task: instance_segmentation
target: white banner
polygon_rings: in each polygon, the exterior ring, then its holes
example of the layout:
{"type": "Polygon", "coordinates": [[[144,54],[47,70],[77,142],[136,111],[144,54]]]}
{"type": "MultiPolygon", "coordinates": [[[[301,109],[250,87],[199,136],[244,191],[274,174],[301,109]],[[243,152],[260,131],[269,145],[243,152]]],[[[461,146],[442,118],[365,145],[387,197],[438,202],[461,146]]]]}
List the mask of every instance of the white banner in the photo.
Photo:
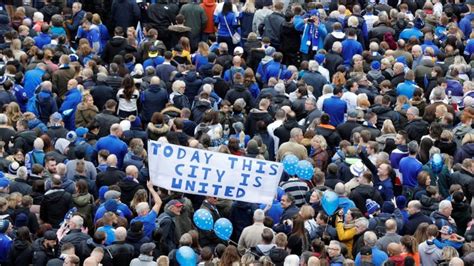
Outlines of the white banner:
{"type": "Polygon", "coordinates": [[[155,185],[169,190],[228,199],[254,203],[272,204],[283,169],[282,164],[275,162],[244,157],[186,147],[155,141],[148,141],[148,162],[151,182],[155,185]]]}

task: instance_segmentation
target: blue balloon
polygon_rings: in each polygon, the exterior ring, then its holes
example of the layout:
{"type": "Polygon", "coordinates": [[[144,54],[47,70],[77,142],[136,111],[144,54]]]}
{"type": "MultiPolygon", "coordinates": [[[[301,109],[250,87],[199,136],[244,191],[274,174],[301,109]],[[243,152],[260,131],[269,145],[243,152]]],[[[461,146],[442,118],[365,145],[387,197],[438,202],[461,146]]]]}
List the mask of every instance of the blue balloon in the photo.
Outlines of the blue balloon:
{"type": "Polygon", "coordinates": [[[232,223],[227,219],[225,218],[221,218],[217,220],[214,225],[214,231],[217,237],[222,240],[227,241],[228,241],[231,235],[232,235],[233,227],[232,223]]]}
{"type": "Polygon", "coordinates": [[[444,164],[444,162],[442,156],[439,154],[434,154],[432,158],[431,159],[431,165],[434,173],[437,174],[441,172],[443,168],[444,164]]]}
{"type": "Polygon", "coordinates": [[[313,176],[314,172],[314,169],[312,165],[309,161],[306,160],[302,160],[298,162],[296,170],[296,175],[300,178],[304,180],[311,180],[313,176]]]}
{"type": "Polygon", "coordinates": [[[298,157],[292,154],[285,155],[282,161],[284,168],[285,171],[290,175],[294,175],[296,174],[297,166],[299,160],[298,157]]]}
{"type": "Polygon", "coordinates": [[[337,210],[339,203],[339,198],[337,194],[335,192],[331,191],[325,191],[323,195],[322,202],[322,206],[325,211],[328,215],[333,215],[336,210],[337,210]]]}
{"type": "Polygon", "coordinates": [[[176,257],[179,264],[179,265],[184,266],[195,266],[197,263],[197,256],[193,249],[191,247],[187,246],[182,246],[177,250],[176,257]]]}
{"type": "Polygon", "coordinates": [[[209,231],[213,229],[214,222],[211,214],[208,210],[204,209],[199,209],[194,213],[193,218],[193,220],[197,227],[202,230],[209,231]]]}

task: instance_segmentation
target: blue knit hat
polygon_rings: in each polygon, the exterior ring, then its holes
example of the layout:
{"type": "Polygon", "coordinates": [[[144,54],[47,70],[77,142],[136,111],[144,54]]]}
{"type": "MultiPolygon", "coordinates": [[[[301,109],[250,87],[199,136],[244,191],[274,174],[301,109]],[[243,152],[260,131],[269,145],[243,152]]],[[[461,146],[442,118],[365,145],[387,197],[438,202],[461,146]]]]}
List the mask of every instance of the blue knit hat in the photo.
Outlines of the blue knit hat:
{"type": "Polygon", "coordinates": [[[395,207],[392,202],[388,201],[385,201],[382,206],[382,212],[385,213],[393,213],[395,211],[395,207]]]}
{"type": "Polygon", "coordinates": [[[397,197],[396,200],[397,207],[400,209],[402,209],[406,208],[407,200],[405,196],[401,195],[397,197]]]}
{"type": "Polygon", "coordinates": [[[380,62],[378,61],[373,61],[371,64],[371,68],[375,70],[379,70],[381,66],[380,62]]]}
{"type": "Polygon", "coordinates": [[[380,209],[380,205],[376,202],[370,199],[367,199],[366,202],[366,208],[369,215],[371,215],[376,212],[376,211],[380,209]]]}

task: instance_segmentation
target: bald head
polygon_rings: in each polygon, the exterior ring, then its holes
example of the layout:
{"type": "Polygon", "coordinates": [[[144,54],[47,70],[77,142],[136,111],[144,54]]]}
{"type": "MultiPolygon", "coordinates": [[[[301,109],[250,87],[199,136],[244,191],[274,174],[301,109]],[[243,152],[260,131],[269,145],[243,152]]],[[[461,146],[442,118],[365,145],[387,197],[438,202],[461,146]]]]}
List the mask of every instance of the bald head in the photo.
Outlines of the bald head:
{"type": "Polygon", "coordinates": [[[52,90],[52,83],[49,81],[44,81],[43,83],[42,81],[41,88],[44,90],[51,92],[52,90]]]}
{"type": "Polygon", "coordinates": [[[69,90],[77,87],[78,83],[76,79],[70,79],[67,84],[68,91],[69,90]]]}
{"type": "Polygon", "coordinates": [[[115,167],[116,167],[118,162],[117,158],[115,154],[112,154],[107,157],[107,162],[106,162],[108,166],[115,167]]]}
{"type": "Polygon", "coordinates": [[[137,177],[138,179],[138,169],[137,167],[133,165],[129,165],[128,167],[127,165],[126,171],[126,175],[129,176],[130,176],[136,179],[137,177]]]}
{"type": "Polygon", "coordinates": [[[159,85],[161,81],[159,77],[155,76],[153,76],[150,81],[150,84],[153,85],[159,85]]]}
{"type": "Polygon", "coordinates": [[[234,56],[233,59],[233,65],[238,66],[240,66],[242,61],[241,57],[239,56],[234,56]]]}
{"type": "Polygon", "coordinates": [[[385,223],[386,231],[389,232],[396,232],[397,230],[397,224],[395,220],[393,219],[388,219],[385,223]]]}
{"type": "Polygon", "coordinates": [[[123,227],[119,227],[115,229],[115,240],[118,241],[125,241],[127,234],[127,230],[123,227]]]}

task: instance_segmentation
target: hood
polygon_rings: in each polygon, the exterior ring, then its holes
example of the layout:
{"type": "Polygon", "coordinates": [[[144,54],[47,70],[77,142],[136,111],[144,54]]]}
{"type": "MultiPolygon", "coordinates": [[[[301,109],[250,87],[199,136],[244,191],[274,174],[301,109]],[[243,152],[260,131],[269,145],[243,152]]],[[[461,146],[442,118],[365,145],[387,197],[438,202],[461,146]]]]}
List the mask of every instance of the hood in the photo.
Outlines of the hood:
{"type": "Polygon", "coordinates": [[[204,0],[202,4],[204,6],[209,7],[213,7],[217,6],[216,2],[214,1],[216,0],[204,0]]]}
{"type": "Polygon", "coordinates": [[[198,75],[197,72],[193,71],[191,71],[187,72],[184,76],[184,80],[189,82],[193,82],[198,79],[198,75]]]}
{"type": "Polygon", "coordinates": [[[331,35],[335,38],[341,40],[345,38],[345,33],[343,32],[338,32],[334,31],[330,33],[332,34],[331,35]]]}
{"type": "Polygon", "coordinates": [[[288,254],[286,251],[286,250],[279,248],[274,248],[276,249],[272,249],[269,253],[269,255],[273,263],[283,263],[285,259],[288,254]]]}
{"type": "Polygon", "coordinates": [[[247,89],[246,88],[243,84],[235,84],[233,85],[233,89],[234,89],[239,92],[243,92],[247,89]]]}
{"type": "Polygon", "coordinates": [[[374,112],[374,113],[378,115],[388,112],[392,110],[390,107],[387,107],[379,105],[380,106],[376,106],[370,109],[374,112]]]}
{"type": "Polygon", "coordinates": [[[131,243],[137,243],[144,237],[143,232],[133,232],[129,230],[127,232],[126,242],[131,243]]]}
{"type": "Polygon", "coordinates": [[[421,202],[422,206],[427,207],[431,207],[439,202],[437,200],[426,195],[422,195],[420,199],[420,204],[421,202]]]}
{"type": "Polygon", "coordinates": [[[154,125],[154,124],[150,122],[147,127],[147,129],[153,133],[160,134],[164,134],[168,132],[169,130],[169,126],[165,124],[161,125],[154,125]]]}
{"type": "Polygon", "coordinates": [[[286,129],[291,130],[292,128],[299,127],[299,125],[297,121],[295,120],[290,120],[286,121],[283,125],[286,129]]]}
{"type": "Polygon", "coordinates": [[[84,194],[80,195],[74,195],[73,198],[73,202],[79,207],[83,207],[90,203],[91,203],[91,195],[89,194],[84,194]]]}
{"type": "Polygon", "coordinates": [[[267,56],[265,56],[261,61],[262,65],[264,65],[269,63],[273,61],[273,57],[267,56]]]}
{"type": "Polygon", "coordinates": [[[434,63],[433,60],[432,60],[429,58],[425,58],[421,60],[420,65],[422,65],[430,68],[433,67],[434,67],[434,63]]]}
{"type": "Polygon", "coordinates": [[[127,44],[127,39],[126,39],[122,37],[113,37],[109,42],[111,46],[117,48],[127,44]]]}
{"type": "Polygon", "coordinates": [[[206,109],[211,108],[211,103],[209,101],[203,100],[199,100],[195,102],[194,108],[195,108],[202,109],[200,108],[206,109]]]}
{"type": "Polygon", "coordinates": [[[463,145],[462,148],[465,152],[469,154],[471,157],[474,156],[474,143],[470,143],[463,145]]]}
{"type": "Polygon", "coordinates": [[[383,77],[382,72],[379,70],[370,70],[368,73],[368,75],[375,79],[376,80],[383,77]]]}
{"type": "Polygon", "coordinates": [[[62,200],[63,195],[66,193],[64,189],[53,189],[49,190],[45,193],[44,198],[45,201],[53,202],[57,202],[61,200],[62,200]]]}
{"type": "Polygon", "coordinates": [[[191,28],[183,25],[171,25],[167,28],[171,31],[182,33],[186,32],[191,31],[191,28]]]}
{"type": "Polygon", "coordinates": [[[427,245],[426,243],[426,248],[424,250],[425,253],[430,255],[437,251],[439,251],[439,248],[433,243],[435,242],[430,241],[426,241],[427,245]]]}
{"type": "Polygon", "coordinates": [[[120,183],[120,187],[122,191],[122,194],[129,194],[134,191],[137,186],[140,186],[140,184],[130,180],[131,179],[126,178],[120,183]]]}
{"type": "Polygon", "coordinates": [[[94,111],[98,113],[98,108],[95,106],[94,105],[90,107],[85,105],[85,104],[81,102],[81,103],[78,104],[77,109],[81,111],[89,110],[94,111]]]}
{"type": "Polygon", "coordinates": [[[52,97],[52,93],[47,91],[42,90],[38,95],[38,100],[40,104],[44,103],[48,103],[51,99],[52,97]]]}
{"type": "Polygon", "coordinates": [[[449,219],[438,211],[433,212],[430,216],[433,219],[437,220],[440,219],[447,220],[449,219]]]}
{"type": "Polygon", "coordinates": [[[24,240],[15,240],[13,244],[14,248],[17,250],[23,250],[29,247],[30,245],[30,243],[24,240]]]}

